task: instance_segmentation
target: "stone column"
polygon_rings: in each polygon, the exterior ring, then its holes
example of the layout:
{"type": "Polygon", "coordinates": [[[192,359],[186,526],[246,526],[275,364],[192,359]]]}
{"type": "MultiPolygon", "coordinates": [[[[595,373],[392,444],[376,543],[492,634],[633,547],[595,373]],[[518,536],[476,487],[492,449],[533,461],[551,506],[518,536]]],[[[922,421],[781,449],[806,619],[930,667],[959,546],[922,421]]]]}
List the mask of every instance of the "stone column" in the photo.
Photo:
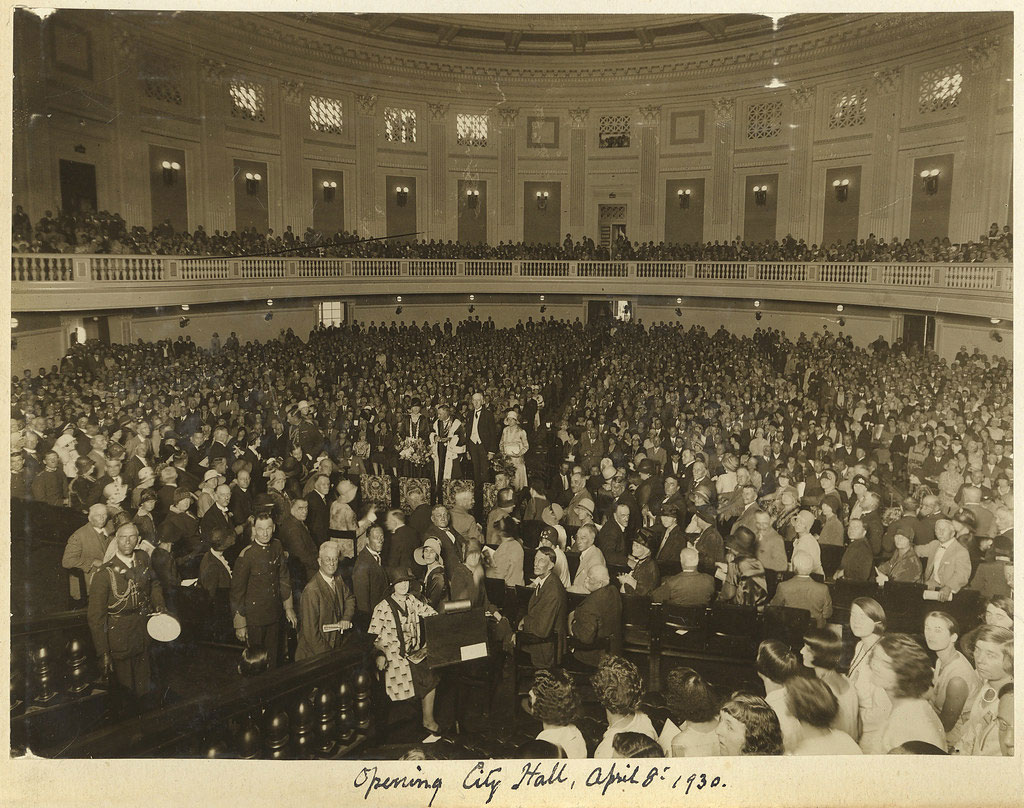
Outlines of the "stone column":
{"type": "Polygon", "coordinates": [[[498,219],[497,236],[498,240],[517,241],[522,239],[515,232],[517,196],[516,179],[516,135],[515,124],[519,109],[515,108],[502,108],[498,110],[499,116],[499,142],[498,146],[499,156],[498,191],[498,219]]]}
{"type": "Polygon", "coordinates": [[[632,240],[641,242],[658,241],[656,217],[657,206],[658,148],[658,127],[660,120],[661,106],[640,106],[638,130],[640,153],[639,178],[639,205],[638,230],[632,240]]]}
{"type": "Polygon", "coordinates": [[[993,216],[993,198],[1002,184],[993,176],[999,164],[994,159],[994,133],[999,95],[998,78],[999,38],[984,39],[969,47],[963,91],[964,115],[970,134],[964,141],[964,164],[954,166],[954,185],[957,190],[953,210],[959,212],[959,217],[950,221],[950,237],[952,241],[972,240],[977,241],[980,235],[987,233],[989,224],[997,220],[1003,224],[1002,218],[993,216]]]}
{"type": "Polygon", "coordinates": [[[448,196],[447,169],[447,123],[450,104],[428,103],[429,125],[429,132],[427,144],[428,158],[428,171],[427,182],[429,190],[429,207],[427,219],[427,232],[417,238],[423,239],[437,238],[445,241],[452,236],[446,212],[448,196]]]}
{"type": "Polygon", "coordinates": [[[33,33],[24,46],[24,53],[14,52],[19,57],[14,64],[13,100],[12,177],[13,205],[22,204],[33,222],[41,218],[48,209],[55,215],[60,210],[59,178],[56,161],[51,150],[51,119],[47,116],[46,83],[47,60],[38,60],[41,80],[36,80],[27,64],[32,53],[40,53],[45,44],[33,33]]]}
{"type": "Polygon", "coordinates": [[[733,181],[733,152],[735,103],[734,99],[722,97],[714,100],[715,118],[715,134],[713,142],[713,166],[711,188],[712,197],[710,227],[705,226],[705,240],[721,240],[730,241],[737,233],[742,224],[731,222],[731,200],[733,181]]]}
{"type": "Polygon", "coordinates": [[[356,213],[357,231],[361,237],[377,237],[386,235],[384,210],[377,210],[375,199],[376,159],[376,143],[375,114],[377,99],[376,95],[360,94],[356,96],[358,110],[356,118],[356,213]]]}
{"type": "Polygon", "coordinates": [[[304,137],[309,128],[308,108],[304,106],[305,96],[303,82],[286,80],[281,82],[281,177],[278,186],[280,190],[280,208],[282,219],[279,232],[283,233],[290,224],[294,233],[301,235],[313,223],[311,194],[304,175],[302,154],[304,137]]]}
{"type": "Polygon", "coordinates": [[[815,91],[813,87],[805,86],[793,90],[792,95],[793,106],[792,121],[796,128],[791,130],[792,137],[789,172],[789,207],[790,213],[788,231],[798,240],[802,238],[809,240],[811,207],[813,196],[811,189],[813,150],[813,128],[815,91]]]}
{"type": "Polygon", "coordinates": [[[136,225],[152,227],[152,212],[148,193],[150,172],[148,164],[148,144],[144,143],[138,125],[139,100],[138,95],[138,40],[125,31],[118,31],[114,37],[119,68],[114,78],[115,109],[119,112],[114,119],[114,168],[113,175],[117,197],[121,202],[122,215],[129,228],[136,225]]]}
{"type": "Polygon", "coordinates": [[[585,233],[586,220],[586,126],[589,109],[580,108],[569,110],[570,123],[569,140],[569,219],[567,231],[572,234],[574,240],[580,240],[585,233]]]}
{"type": "Polygon", "coordinates": [[[892,201],[897,188],[898,148],[900,127],[899,114],[899,93],[901,81],[901,68],[895,67],[874,73],[874,94],[871,113],[874,118],[874,131],[872,149],[873,160],[871,185],[867,200],[869,215],[869,232],[880,238],[889,239],[896,235],[908,235],[895,233],[895,217],[896,207],[892,201]]]}
{"type": "Polygon", "coordinates": [[[228,103],[226,96],[228,91],[224,64],[204,58],[200,63],[201,76],[200,89],[201,137],[201,157],[197,181],[202,189],[200,210],[196,212],[195,220],[204,224],[206,231],[211,234],[217,230],[228,231],[235,230],[233,175],[233,166],[225,148],[224,121],[228,103]]]}

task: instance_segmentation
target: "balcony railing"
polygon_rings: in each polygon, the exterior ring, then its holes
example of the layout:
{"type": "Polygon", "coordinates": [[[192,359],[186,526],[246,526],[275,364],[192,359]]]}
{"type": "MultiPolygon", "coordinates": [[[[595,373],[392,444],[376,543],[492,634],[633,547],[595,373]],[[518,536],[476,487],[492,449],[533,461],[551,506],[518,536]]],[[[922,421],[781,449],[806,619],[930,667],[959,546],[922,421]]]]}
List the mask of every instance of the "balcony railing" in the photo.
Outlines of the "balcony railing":
{"type": "Polygon", "coordinates": [[[441,259],[416,259],[220,257],[13,254],[12,259],[12,282],[16,284],[85,284],[132,283],[153,284],[232,280],[236,279],[458,277],[601,278],[618,278],[819,283],[833,285],[876,285],[900,287],[1012,292],[1012,265],[995,264],[956,264],[818,263],[767,261],[604,261],[441,259]]]}

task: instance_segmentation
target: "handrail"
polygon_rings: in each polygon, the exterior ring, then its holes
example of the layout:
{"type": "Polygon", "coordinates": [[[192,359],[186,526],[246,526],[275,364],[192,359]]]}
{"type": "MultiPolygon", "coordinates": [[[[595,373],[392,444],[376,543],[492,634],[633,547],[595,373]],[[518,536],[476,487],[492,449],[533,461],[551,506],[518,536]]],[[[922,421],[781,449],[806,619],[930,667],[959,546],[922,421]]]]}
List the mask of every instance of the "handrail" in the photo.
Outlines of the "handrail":
{"type": "Polygon", "coordinates": [[[506,277],[604,279],[608,278],[681,279],[698,282],[742,281],[851,286],[869,285],[914,290],[939,289],[1012,292],[1012,264],[980,263],[893,263],[699,260],[591,260],[537,259],[272,257],[109,255],[13,253],[12,258],[12,282],[16,289],[80,287],[108,288],[111,284],[140,284],[147,287],[194,282],[200,284],[219,281],[359,278],[506,277]]]}

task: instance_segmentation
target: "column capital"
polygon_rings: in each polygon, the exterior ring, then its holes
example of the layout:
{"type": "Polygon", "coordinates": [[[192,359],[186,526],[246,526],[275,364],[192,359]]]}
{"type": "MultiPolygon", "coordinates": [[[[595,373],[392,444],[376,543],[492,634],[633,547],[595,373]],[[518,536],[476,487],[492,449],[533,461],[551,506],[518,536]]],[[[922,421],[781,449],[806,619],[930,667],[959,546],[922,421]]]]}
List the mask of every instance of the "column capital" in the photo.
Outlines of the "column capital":
{"type": "Polygon", "coordinates": [[[994,67],[997,63],[1001,41],[997,35],[993,37],[986,37],[972,44],[967,47],[970,71],[974,74],[994,67]]]}
{"type": "Polygon", "coordinates": [[[575,109],[569,109],[568,113],[570,117],[570,124],[572,127],[579,128],[585,126],[589,113],[589,108],[577,108],[575,109]]]}
{"type": "Polygon", "coordinates": [[[725,97],[714,99],[713,104],[716,118],[716,122],[724,124],[732,121],[734,117],[735,107],[734,99],[725,97]]]}
{"type": "Polygon", "coordinates": [[[281,82],[282,96],[285,102],[291,104],[300,105],[303,99],[304,83],[300,81],[285,80],[281,82]]]}
{"type": "Polygon", "coordinates": [[[200,67],[203,80],[214,85],[221,85],[225,80],[227,74],[226,63],[215,60],[205,58],[200,60],[200,67]]]}
{"type": "Polygon", "coordinates": [[[873,76],[876,90],[883,95],[887,95],[895,93],[898,89],[902,71],[901,67],[897,66],[892,68],[873,72],[873,76]]]}
{"type": "Polygon", "coordinates": [[[133,35],[124,29],[117,29],[114,34],[114,42],[120,56],[125,59],[130,59],[136,57],[140,51],[137,36],[133,35]]]}
{"type": "Polygon", "coordinates": [[[657,125],[660,119],[661,105],[645,105],[639,107],[639,113],[640,117],[639,124],[642,126],[653,126],[657,125]]]}
{"type": "Polygon", "coordinates": [[[451,105],[442,103],[427,103],[430,120],[433,122],[439,122],[444,120],[451,105]]]}
{"type": "Polygon", "coordinates": [[[810,108],[813,102],[815,94],[815,88],[812,86],[802,86],[793,89],[791,93],[794,109],[799,110],[806,110],[810,108]]]}
{"type": "Polygon", "coordinates": [[[372,115],[374,114],[377,101],[377,97],[372,94],[356,94],[356,100],[359,108],[359,112],[364,115],[372,115]]]}
{"type": "Polygon", "coordinates": [[[506,108],[499,108],[498,113],[500,117],[500,123],[502,127],[510,127],[514,126],[519,110],[518,108],[504,107],[506,108]]]}

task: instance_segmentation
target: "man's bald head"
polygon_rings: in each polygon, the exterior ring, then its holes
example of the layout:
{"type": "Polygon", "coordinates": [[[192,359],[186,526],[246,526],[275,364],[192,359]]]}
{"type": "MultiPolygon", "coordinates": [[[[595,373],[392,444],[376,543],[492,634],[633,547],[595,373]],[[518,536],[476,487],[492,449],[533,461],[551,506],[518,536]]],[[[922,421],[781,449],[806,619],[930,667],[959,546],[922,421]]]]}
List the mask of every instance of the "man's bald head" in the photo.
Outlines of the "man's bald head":
{"type": "Polygon", "coordinates": [[[810,554],[802,551],[795,552],[792,560],[795,573],[802,576],[809,576],[814,568],[814,561],[810,554]]]}
{"type": "Polygon", "coordinates": [[[685,547],[680,553],[680,563],[683,570],[694,570],[697,568],[699,561],[699,554],[697,550],[691,547],[685,547]]]}

